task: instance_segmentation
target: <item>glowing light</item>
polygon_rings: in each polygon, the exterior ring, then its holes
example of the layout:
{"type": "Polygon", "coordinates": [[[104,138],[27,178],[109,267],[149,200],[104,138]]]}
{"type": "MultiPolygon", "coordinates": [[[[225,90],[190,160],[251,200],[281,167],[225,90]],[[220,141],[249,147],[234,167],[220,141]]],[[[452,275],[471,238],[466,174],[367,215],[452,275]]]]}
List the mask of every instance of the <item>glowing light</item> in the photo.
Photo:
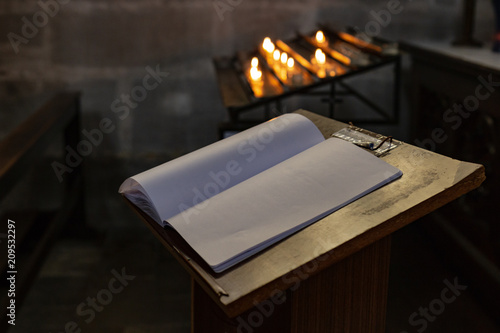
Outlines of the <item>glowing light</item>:
{"type": "Polygon", "coordinates": [[[324,52],[320,49],[317,49],[315,53],[315,57],[318,64],[323,65],[325,64],[326,60],[326,56],[324,52]]]}
{"type": "Polygon", "coordinates": [[[253,57],[251,61],[251,67],[258,67],[259,62],[257,57],[253,57]]]}
{"type": "Polygon", "coordinates": [[[324,33],[320,30],[318,31],[317,32],[315,37],[317,42],[320,43],[324,43],[326,41],[325,38],[324,33]]]}
{"type": "Polygon", "coordinates": [[[251,79],[255,81],[259,81],[262,77],[262,72],[255,67],[253,67],[250,69],[250,73],[251,79]]]}
{"type": "Polygon", "coordinates": [[[287,63],[288,57],[287,53],[283,52],[281,55],[281,62],[284,66],[287,63]]]}
{"type": "Polygon", "coordinates": [[[293,68],[294,66],[294,59],[290,57],[287,62],[287,66],[290,68],[293,68]]]}
{"type": "Polygon", "coordinates": [[[263,42],[262,45],[262,47],[266,52],[271,53],[274,51],[275,47],[274,45],[269,37],[266,37],[263,42]]]}
{"type": "Polygon", "coordinates": [[[265,37],[263,41],[263,46],[264,48],[271,43],[271,39],[269,37],[265,37]]]}
{"type": "Polygon", "coordinates": [[[276,62],[277,61],[279,60],[281,55],[279,50],[275,50],[273,54],[273,58],[276,62]]]}

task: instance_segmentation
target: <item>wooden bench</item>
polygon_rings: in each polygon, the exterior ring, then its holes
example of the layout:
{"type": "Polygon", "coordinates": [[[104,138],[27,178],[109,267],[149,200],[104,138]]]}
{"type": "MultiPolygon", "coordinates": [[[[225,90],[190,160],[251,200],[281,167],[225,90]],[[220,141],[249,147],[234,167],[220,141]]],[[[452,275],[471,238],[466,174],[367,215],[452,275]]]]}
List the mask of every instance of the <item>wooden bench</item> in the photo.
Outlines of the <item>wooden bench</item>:
{"type": "MultiPolygon", "coordinates": [[[[37,274],[49,250],[68,218],[82,227],[84,222],[83,177],[80,164],[66,175],[63,182],[59,182],[55,174],[53,185],[62,187],[63,194],[62,204],[54,211],[39,211],[28,204],[21,205],[30,208],[19,211],[6,211],[4,206],[2,210],[0,236],[0,281],[1,331],[6,331],[11,318],[6,315],[11,311],[7,308],[11,303],[11,299],[15,299],[15,315],[18,316],[21,304],[37,274]],[[9,297],[10,282],[6,278],[15,275],[15,297],[9,297]],[[7,260],[13,258],[13,253],[8,257],[8,244],[11,248],[15,237],[15,261],[7,260]],[[15,233],[8,231],[8,224],[15,225],[15,233]]],[[[0,202],[2,206],[14,193],[15,186],[22,181],[42,163],[49,166],[51,162],[47,162],[47,152],[53,143],[64,140],[64,148],[67,144],[74,148],[79,141],[80,125],[79,113],[80,103],[80,92],[64,92],[56,95],[9,133],[0,143],[0,202]]],[[[30,190],[38,191],[37,196],[43,197],[43,192],[29,183],[30,190]]]]}

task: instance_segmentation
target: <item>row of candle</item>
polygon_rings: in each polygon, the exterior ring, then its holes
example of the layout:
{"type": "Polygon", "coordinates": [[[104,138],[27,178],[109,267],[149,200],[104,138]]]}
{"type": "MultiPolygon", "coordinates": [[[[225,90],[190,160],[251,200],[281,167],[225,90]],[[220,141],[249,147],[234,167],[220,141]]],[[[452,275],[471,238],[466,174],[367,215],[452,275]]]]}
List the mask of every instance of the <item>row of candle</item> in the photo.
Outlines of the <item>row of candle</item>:
{"type": "Polygon", "coordinates": [[[326,76],[327,68],[326,59],[326,55],[322,50],[318,48],[315,52],[315,55],[311,58],[311,62],[314,67],[315,67],[317,76],[321,78],[327,77],[326,76]]]}
{"type": "Polygon", "coordinates": [[[250,75],[250,83],[255,96],[260,97],[262,97],[264,92],[263,90],[264,86],[262,72],[259,68],[259,61],[257,57],[253,57],[251,61],[251,66],[249,71],[250,75]]]}
{"type": "MultiPolygon", "coordinates": [[[[315,65],[317,71],[317,75],[322,78],[329,76],[336,76],[336,68],[334,64],[326,62],[326,56],[321,48],[317,48],[314,56],[311,60],[311,64],[315,65]]],[[[318,30],[315,35],[315,40],[317,45],[321,47],[330,47],[329,43],[323,31],[318,30]]],[[[342,55],[337,52],[333,51],[333,56],[334,58],[343,62],[347,61],[345,56],[342,55]]]]}
{"type": "MultiPolygon", "coordinates": [[[[303,78],[300,69],[296,68],[294,59],[285,52],[280,52],[275,46],[269,37],[266,37],[261,45],[264,58],[281,80],[288,82],[294,85],[301,85],[303,78]]],[[[311,62],[315,68],[319,77],[325,77],[327,72],[326,54],[319,48],[317,48],[311,60],[311,62]]],[[[251,80],[255,82],[260,82],[262,79],[262,72],[258,66],[258,60],[255,56],[251,61],[250,76],[251,80]]],[[[321,30],[316,33],[315,38],[319,45],[327,45],[328,43],[323,32],[321,30]]]]}
{"type": "Polygon", "coordinates": [[[301,85],[303,79],[299,68],[296,67],[294,58],[290,56],[285,52],[281,52],[276,48],[274,44],[269,37],[266,37],[262,44],[262,48],[264,56],[266,60],[270,66],[281,80],[289,83],[293,85],[301,85]]]}
{"type": "MultiPolygon", "coordinates": [[[[327,71],[326,56],[324,52],[319,48],[317,48],[314,56],[311,60],[311,63],[316,67],[317,71],[317,75],[323,79],[326,75],[327,71]]],[[[324,34],[321,30],[320,30],[316,32],[315,37],[317,44],[321,46],[328,46],[328,43],[324,34]]]]}
{"type": "Polygon", "coordinates": [[[297,75],[295,68],[295,63],[293,58],[288,56],[287,52],[280,52],[280,50],[276,49],[274,44],[269,37],[266,37],[263,42],[262,45],[263,52],[267,62],[268,62],[275,72],[282,80],[287,81],[295,75],[297,75]]]}
{"type": "Polygon", "coordinates": [[[253,57],[251,61],[250,76],[253,82],[254,81],[261,81],[262,79],[262,72],[259,68],[259,62],[257,57],[253,57]]]}

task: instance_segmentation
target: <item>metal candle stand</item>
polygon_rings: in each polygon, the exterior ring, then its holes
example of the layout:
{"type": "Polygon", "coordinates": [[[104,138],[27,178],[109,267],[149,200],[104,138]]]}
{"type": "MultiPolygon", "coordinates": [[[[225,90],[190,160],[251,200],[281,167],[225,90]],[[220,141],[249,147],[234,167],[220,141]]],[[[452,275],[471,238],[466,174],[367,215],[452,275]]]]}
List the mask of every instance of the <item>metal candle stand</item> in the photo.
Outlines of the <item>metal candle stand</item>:
{"type": "Polygon", "coordinates": [[[231,57],[216,57],[214,61],[221,96],[230,118],[229,122],[221,123],[219,127],[220,138],[227,131],[240,131],[275,116],[271,111],[273,106],[280,111],[283,99],[296,95],[306,95],[317,96],[328,105],[328,114],[331,119],[335,116],[335,105],[340,101],[339,96],[351,96],[356,98],[374,112],[379,117],[346,119],[342,121],[354,121],[358,124],[396,124],[399,120],[401,57],[396,44],[377,38],[368,40],[359,38],[352,29],[344,31],[336,31],[326,26],[319,27],[327,42],[318,42],[316,34],[303,35],[299,33],[292,39],[285,42],[278,40],[274,42],[272,48],[293,59],[292,65],[295,72],[292,76],[286,76],[278,70],[279,66],[275,66],[278,60],[269,60],[272,55],[260,46],[251,52],[239,52],[231,57]],[[386,110],[354,87],[343,80],[372,71],[385,66],[393,66],[392,110],[386,110]],[[259,107],[264,107],[263,119],[251,121],[239,119],[241,114],[259,107]],[[327,56],[320,60],[327,67],[327,71],[319,71],[314,57],[315,51],[327,56]],[[254,64],[259,63],[258,68],[251,69],[253,60],[254,64]],[[253,79],[249,71],[257,75],[253,79]],[[319,87],[330,87],[325,90],[319,87]]]}

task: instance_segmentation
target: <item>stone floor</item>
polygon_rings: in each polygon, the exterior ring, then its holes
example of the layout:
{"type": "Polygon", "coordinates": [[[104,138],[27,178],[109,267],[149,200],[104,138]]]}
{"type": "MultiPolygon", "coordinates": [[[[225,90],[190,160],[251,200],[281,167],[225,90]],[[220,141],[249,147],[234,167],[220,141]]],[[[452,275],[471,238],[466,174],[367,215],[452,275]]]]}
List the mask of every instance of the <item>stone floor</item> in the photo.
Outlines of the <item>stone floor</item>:
{"type": "MultiPolygon", "coordinates": [[[[118,186],[126,177],[153,166],[159,161],[153,160],[133,164],[116,161],[98,162],[90,160],[87,165],[87,221],[95,235],[78,239],[62,236],[54,245],[26,299],[18,313],[16,325],[10,329],[9,333],[52,332],[78,332],[77,327],[83,332],[134,333],[164,332],[169,333],[186,333],[190,331],[190,278],[125,204],[117,193],[118,186]]],[[[439,332],[474,332],[489,333],[500,332],[500,325],[487,315],[482,305],[475,299],[473,291],[469,287],[443,308],[434,308],[439,314],[427,320],[419,315],[409,318],[422,307],[436,306],[447,281],[453,284],[455,279],[462,285],[468,285],[466,281],[442,260],[418,222],[395,233],[393,243],[386,333],[439,332]]]]}

